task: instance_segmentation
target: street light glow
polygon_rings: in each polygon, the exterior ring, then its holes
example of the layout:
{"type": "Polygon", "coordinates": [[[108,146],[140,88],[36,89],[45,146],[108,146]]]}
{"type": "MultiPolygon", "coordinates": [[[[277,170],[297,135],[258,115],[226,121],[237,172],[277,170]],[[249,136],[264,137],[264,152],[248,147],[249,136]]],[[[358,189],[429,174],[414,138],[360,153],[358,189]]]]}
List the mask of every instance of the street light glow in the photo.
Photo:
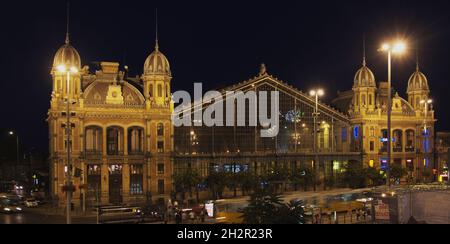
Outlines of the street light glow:
{"type": "Polygon", "coordinates": [[[403,42],[398,42],[393,46],[392,51],[393,53],[400,54],[404,53],[406,49],[406,44],[403,42]]]}
{"type": "Polygon", "coordinates": [[[9,135],[14,135],[14,132],[13,131],[9,131],[9,135]]]}
{"type": "Polygon", "coordinates": [[[311,90],[310,92],[310,96],[317,96],[315,95],[319,96],[323,96],[325,93],[323,89],[320,89],[316,90],[311,90]]]}
{"type": "Polygon", "coordinates": [[[407,47],[406,43],[403,41],[396,41],[395,44],[386,43],[382,44],[381,49],[380,47],[379,51],[384,52],[390,52],[394,54],[402,54],[406,51],[407,47]]]}

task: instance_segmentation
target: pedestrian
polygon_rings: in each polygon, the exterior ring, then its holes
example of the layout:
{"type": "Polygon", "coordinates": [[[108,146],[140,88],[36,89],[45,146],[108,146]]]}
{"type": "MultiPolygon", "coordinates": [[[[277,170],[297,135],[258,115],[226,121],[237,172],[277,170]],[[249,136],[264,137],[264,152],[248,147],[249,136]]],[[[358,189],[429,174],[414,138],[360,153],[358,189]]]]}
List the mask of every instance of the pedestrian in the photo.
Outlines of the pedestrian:
{"type": "Polygon", "coordinates": [[[206,212],[204,207],[201,212],[201,222],[204,223],[205,222],[206,212]]]}
{"type": "Polygon", "coordinates": [[[182,224],[182,213],[179,211],[175,213],[175,221],[177,225],[182,224]]]}

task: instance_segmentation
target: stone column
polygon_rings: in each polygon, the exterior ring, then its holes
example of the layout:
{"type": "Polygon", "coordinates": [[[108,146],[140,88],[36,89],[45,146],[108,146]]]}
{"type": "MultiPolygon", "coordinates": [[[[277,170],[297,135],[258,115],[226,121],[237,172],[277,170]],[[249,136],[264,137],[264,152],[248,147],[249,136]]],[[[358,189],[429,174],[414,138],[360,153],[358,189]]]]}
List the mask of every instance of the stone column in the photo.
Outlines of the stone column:
{"type": "Polygon", "coordinates": [[[101,204],[108,204],[109,202],[109,170],[107,161],[105,160],[102,165],[101,174],[101,204]]]}
{"type": "Polygon", "coordinates": [[[122,195],[123,201],[124,203],[128,203],[130,200],[130,167],[127,161],[123,164],[122,173],[122,195]]]}

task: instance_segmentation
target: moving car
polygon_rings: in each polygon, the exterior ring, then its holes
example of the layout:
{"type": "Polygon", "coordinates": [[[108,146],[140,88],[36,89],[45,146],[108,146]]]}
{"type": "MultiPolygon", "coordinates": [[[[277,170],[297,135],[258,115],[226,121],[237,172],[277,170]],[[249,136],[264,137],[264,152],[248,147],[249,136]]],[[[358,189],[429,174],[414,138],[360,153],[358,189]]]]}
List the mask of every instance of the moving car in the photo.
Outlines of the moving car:
{"type": "Polygon", "coordinates": [[[38,207],[39,204],[37,200],[33,198],[27,198],[26,200],[25,198],[24,205],[29,208],[34,208],[38,207]]]}
{"type": "Polygon", "coordinates": [[[0,212],[2,213],[9,214],[16,213],[20,213],[24,210],[19,206],[18,202],[7,197],[3,196],[1,197],[0,198],[0,212]]]}
{"type": "Polygon", "coordinates": [[[97,210],[98,212],[98,219],[99,223],[103,224],[126,223],[139,223],[143,222],[143,210],[139,207],[118,207],[114,206],[112,207],[101,207],[97,210]]]}

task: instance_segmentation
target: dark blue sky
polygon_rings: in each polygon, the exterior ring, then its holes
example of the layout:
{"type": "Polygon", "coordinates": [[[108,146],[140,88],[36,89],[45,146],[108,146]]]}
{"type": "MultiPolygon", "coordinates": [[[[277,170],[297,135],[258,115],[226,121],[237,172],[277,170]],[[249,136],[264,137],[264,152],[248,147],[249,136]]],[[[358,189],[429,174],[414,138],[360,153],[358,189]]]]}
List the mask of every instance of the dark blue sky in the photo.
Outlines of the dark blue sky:
{"type": "MultiPolygon", "coordinates": [[[[308,90],[319,85],[325,88],[328,101],[335,97],[337,90],[351,89],[354,74],[361,64],[363,35],[366,39],[368,65],[374,71],[377,81],[386,79],[386,58],[376,51],[382,41],[395,37],[408,38],[411,47],[415,48],[415,41],[419,40],[421,69],[428,77],[437,112],[438,129],[449,130],[450,115],[446,107],[450,73],[450,3],[446,1],[320,1],[163,1],[140,1],[136,0],[118,1],[71,1],[71,39],[81,56],[83,63],[88,65],[93,61],[118,61],[129,65],[133,75],[140,74],[146,57],[153,50],[155,31],[155,8],[159,11],[159,36],[161,49],[170,60],[174,77],[173,82],[174,89],[192,89],[192,82],[204,82],[207,89],[220,87],[247,79],[257,74],[260,63],[265,62],[270,73],[303,90],[308,90]]],[[[49,73],[54,53],[64,43],[65,27],[65,0],[55,1],[29,1],[2,2],[3,13],[0,17],[1,37],[1,56],[0,102],[3,106],[0,128],[18,129],[27,147],[36,147],[47,151],[47,129],[45,120],[50,98],[51,80],[49,73]]],[[[394,87],[403,95],[406,90],[407,80],[415,68],[415,50],[410,50],[409,54],[394,61],[394,87]]]]}

